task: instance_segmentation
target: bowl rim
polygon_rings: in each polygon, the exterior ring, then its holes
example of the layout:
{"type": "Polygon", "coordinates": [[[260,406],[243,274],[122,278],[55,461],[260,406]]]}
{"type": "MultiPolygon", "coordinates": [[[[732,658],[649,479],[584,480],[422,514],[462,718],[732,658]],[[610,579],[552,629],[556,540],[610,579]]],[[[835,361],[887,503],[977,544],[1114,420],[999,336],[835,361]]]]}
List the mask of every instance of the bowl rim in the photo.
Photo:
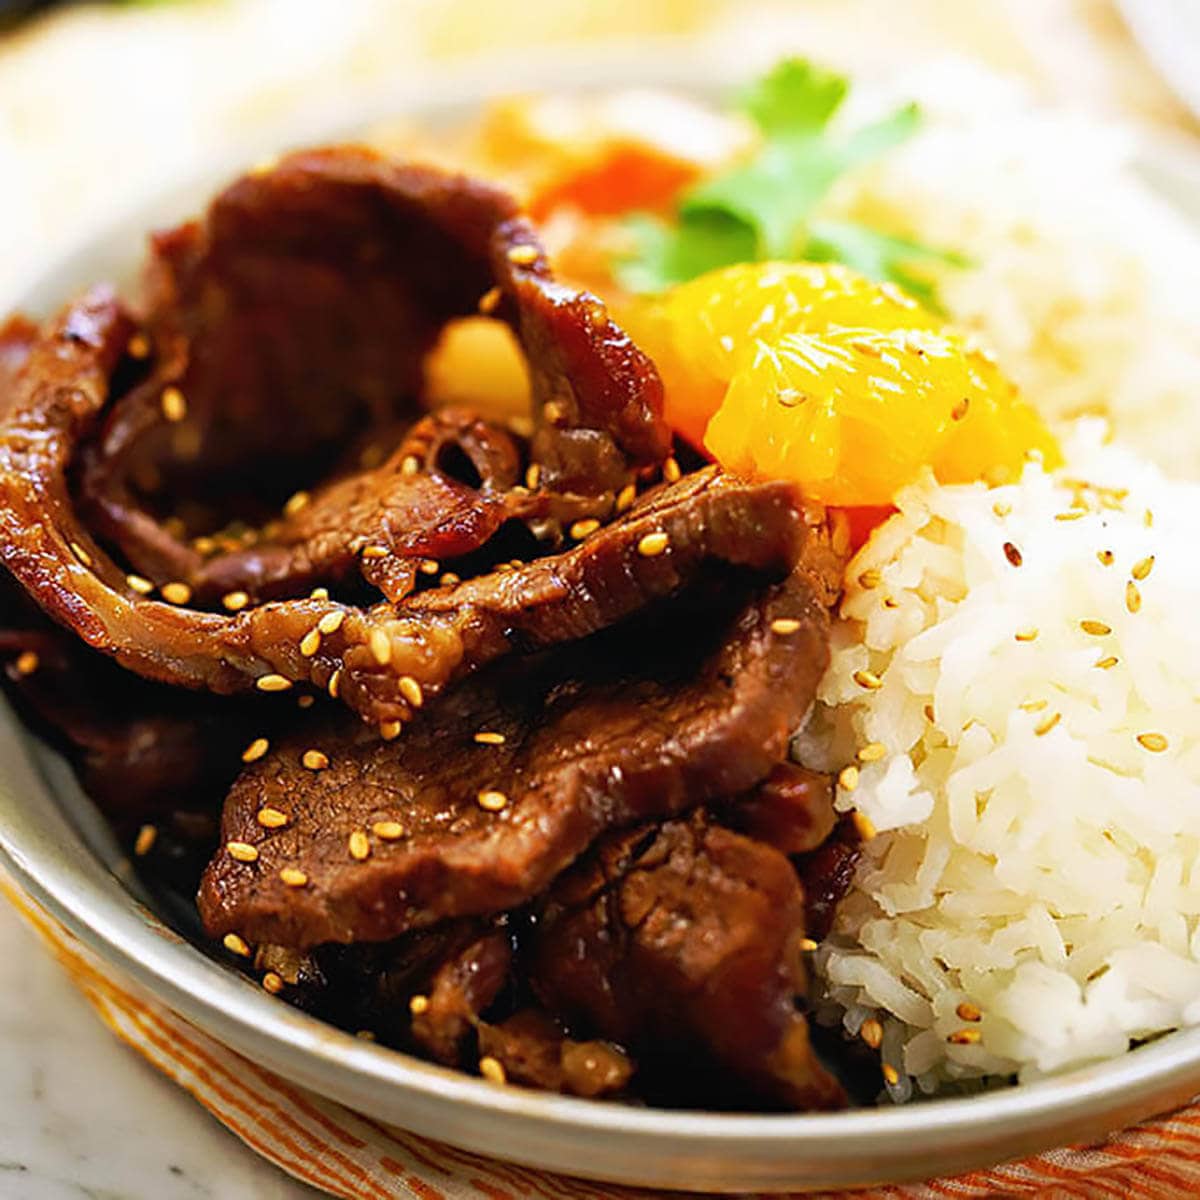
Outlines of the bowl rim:
{"type": "MultiPolygon", "coordinates": [[[[835,1113],[751,1114],[649,1109],[495,1085],[359,1039],[278,1001],[168,929],[131,894],[129,864],[97,854],[69,814],[90,806],[57,754],[36,743],[6,704],[0,712],[0,863],[32,898],[104,961],[196,1026],[279,1073],[352,1107],[392,1092],[404,1098],[404,1127],[470,1149],[549,1170],[623,1183],[717,1190],[894,1181],[973,1167],[1092,1136],[1184,1101],[1200,1087],[1200,1028],[1176,1031],[1120,1057],[1001,1090],[883,1108],[858,1108],[835,1113]],[[616,1156],[581,1153],[582,1140],[619,1137],[628,1162],[616,1156]],[[530,1151],[560,1133],[578,1157],[530,1151]],[[459,1128],[477,1121],[480,1135],[459,1128]],[[520,1130],[532,1121],[541,1133],[520,1130]]],[[[419,83],[352,106],[269,144],[326,141],[389,116],[420,116],[464,110],[518,80],[523,89],[648,85],[708,91],[741,75],[701,52],[682,65],[620,47],[556,60],[552,68],[499,78],[472,71],[448,72],[436,86],[419,83]]],[[[244,145],[170,190],[137,204],[79,240],[26,289],[26,306],[36,312],[61,299],[87,262],[153,227],[152,212],[179,211],[184,198],[206,195],[211,182],[252,160],[253,147],[244,145]]],[[[1182,174],[1197,179],[1200,154],[1194,153],[1182,174]]]]}

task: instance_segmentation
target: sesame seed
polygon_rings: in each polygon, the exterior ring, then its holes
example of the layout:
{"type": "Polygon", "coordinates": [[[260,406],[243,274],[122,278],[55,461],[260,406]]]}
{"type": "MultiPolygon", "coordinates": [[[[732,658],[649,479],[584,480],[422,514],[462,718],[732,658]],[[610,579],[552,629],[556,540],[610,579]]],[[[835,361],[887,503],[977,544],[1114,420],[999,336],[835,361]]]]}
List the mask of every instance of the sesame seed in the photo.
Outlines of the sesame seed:
{"type": "Polygon", "coordinates": [[[298,868],[290,867],[284,867],[279,872],[279,878],[286,886],[293,887],[302,887],[307,885],[308,881],[308,876],[304,871],[298,868]]]}
{"type": "Polygon", "coordinates": [[[1036,640],[1039,632],[1037,628],[1033,627],[1019,630],[1014,633],[1014,639],[1019,642],[1030,642],[1036,640]]]}
{"type": "Polygon", "coordinates": [[[285,516],[290,517],[296,515],[306,507],[310,502],[311,497],[307,491],[296,491],[285,503],[283,507],[283,512],[285,516]]]}
{"type": "Polygon", "coordinates": [[[355,830],[350,835],[348,841],[348,849],[352,858],[359,861],[363,861],[369,857],[371,850],[370,843],[366,833],[360,830],[355,830]]]}
{"type": "Polygon", "coordinates": [[[140,595],[147,595],[153,591],[154,584],[149,580],[139,575],[134,574],[130,574],[126,576],[126,584],[131,590],[140,595]]]}
{"type": "Polygon", "coordinates": [[[431,576],[438,574],[440,567],[439,562],[434,559],[428,558],[421,561],[418,568],[421,573],[431,576]]]}
{"type": "Polygon", "coordinates": [[[1101,565],[1108,566],[1112,565],[1116,557],[1111,550],[1101,550],[1097,552],[1097,558],[1101,565]]]}
{"type": "Polygon", "coordinates": [[[419,682],[413,677],[409,675],[400,676],[398,683],[400,692],[409,705],[415,709],[422,707],[424,700],[423,690],[419,682]]]}
{"type": "Polygon", "coordinates": [[[1011,504],[997,500],[992,506],[993,512],[997,517],[1002,519],[1011,514],[1012,510],[1011,504]]]}
{"type": "Polygon", "coordinates": [[[320,647],[321,637],[319,630],[314,627],[301,640],[299,644],[300,654],[305,657],[312,657],[316,654],[320,647]]]}
{"type": "Polygon", "coordinates": [[[1143,518],[1144,525],[1148,528],[1153,526],[1154,518],[1152,510],[1146,508],[1143,518]]]}
{"type": "Polygon", "coordinates": [[[218,548],[215,540],[211,537],[205,535],[201,535],[192,539],[192,546],[195,551],[201,555],[208,556],[214,554],[218,548]]]}
{"type": "Polygon", "coordinates": [[[501,791],[490,789],[485,789],[478,792],[477,797],[477,802],[480,807],[491,812],[498,812],[504,809],[508,804],[508,797],[501,791]]]}
{"type": "Polygon", "coordinates": [[[269,971],[264,976],[262,980],[262,987],[269,993],[273,995],[277,995],[281,993],[284,987],[284,982],[281,976],[277,972],[269,971]]]}
{"type": "Polygon", "coordinates": [[[244,609],[250,602],[250,597],[245,591],[237,590],[228,593],[222,597],[222,604],[227,610],[235,612],[244,609]]]}
{"type": "Polygon", "coordinates": [[[158,832],[157,827],[152,824],[145,824],[140,827],[134,843],[134,852],[136,856],[142,857],[149,853],[156,841],[158,832]]]}
{"type": "Polygon", "coordinates": [[[35,651],[27,650],[20,653],[15,660],[15,670],[20,677],[27,677],[36,672],[40,664],[39,656],[35,651]]]}
{"type": "Polygon", "coordinates": [[[242,753],[241,758],[244,763],[252,763],[264,757],[268,751],[270,743],[266,737],[258,737],[252,741],[242,753]]]}
{"type": "Polygon", "coordinates": [[[1051,731],[1061,720],[1061,712],[1055,712],[1043,719],[1035,726],[1034,731],[1035,735],[1041,737],[1051,731]]]}
{"type": "Polygon", "coordinates": [[[1086,633],[1093,636],[1106,636],[1112,633],[1112,628],[1107,624],[1097,620],[1090,619],[1080,620],[1080,628],[1086,633]]]}
{"type": "Polygon", "coordinates": [[[962,1020],[970,1022],[979,1022],[982,1018],[982,1011],[975,1005],[967,1001],[963,1001],[956,1008],[956,1015],[962,1020]]]}
{"type": "Polygon", "coordinates": [[[506,740],[505,735],[499,732],[485,731],[479,731],[474,734],[474,740],[477,744],[486,745],[503,745],[506,740]]]}
{"type": "Polygon", "coordinates": [[[1099,659],[1094,665],[1095,667],[1104,670],[1110,669],[1118,663],[1119,659],[1115,656],[1109,656],[1099,659]]]}
{"type": "Polygon", "coordinates": [[[226,950],[241,957],[249,957],[251,952],[249,946],[244,939],[235,933],[227,933],[223,939],[223,944],[226,950]]]}
{"type": "Polygon", "coordinates": [[[1043,711],[1048,705],[1048,701],[1042,699],[1038,700],[1024,702],[1019,706],[1022,711],[1031,712],[1043,711]]]}
{"type": "Polygon", "coordinates": [[[864,1022],[860,1030],[860,1036],[864,1043],[872,1049],[878,1049],[882,1042],[884,1032],[881,1023],[876,1019],[871,1018],[864,1022]]]}
{"type": "Polygon", "coordinates": [[[239,841],[231,841],[226,844],[226,849],[229,855],[237,861],[244,863],[252,863],[258,860],[259,852],[256,847],[248,843],[239,841]]]}
{"type": "Polygon", "coordinates": [[[539,252],[537,247],[531,244],[525,244],[511,247],[507,254],[508,261],[516,265],[529,266],[537,260],[539,252]]]}
{"type": "Polygon", "coordinates": [[[414,455],[406,455],[401,462],[400,471],[402,476],[411,477],[419,473],[421,466],[420,460],[414,455]]]}
{"type": "Polygon", "coordinates": [[[329,696],[334,699],[338,698],[340,687],[340,683],[342,672],[342,668],[338,667],[330,677],[326,686],[329,696]]]}
{"type": "Polygon", "coordinates": [[[373,1042],[377,1040],[377,1035],[372,1031],[368,1029],[361,1029],[355,1032],[355,1037],[360,1040],[368,1042],[373,1042]]]}
{"type": "Polygon", "coordinates": [[[310,709],[315,703],[315,696],[308,694],[299,694],[296,700],[297,707],[302,710],[310,709]]]}
{"type": "Polygon", "coordinates": [[[330,635],[337,632],[341,627],[345,618],[345,611],[337,610],[324,614],[317,624],[316,629],[322,635],[330,635]]]}
{"type": "Polygon", "coordinates": [[[877,835],[877,831],[873,823],[866,815],[856,809],[852,815],[853,822],[860,837],[863,841],[869,841],[877,835]]]}
{"type": "Polygon", "coordinates": [[[409,1004],[410,1013],[415,1016],[421,1015],[428,1011],[430,1004],[428,996],[419,994],[411,997],[409,1004]]]}
{"type": "Polygon", "coordinates": [[[948,1035],[946,1039],[948,1043],[959,1045],[969,1045],[978,1044],[982,1038],[982,1034],[978,1029],[968,1028],[963,1028],[948,1035]]]}
{"type": "Polygon", "coordinates": [[[1128,611],[1132,614],[1140,611],[1142,601],[1140,592],[1136,584],[1131,580],[1126,583],[1125,594],[1125,604],[1128,611]]]}
{"type": "Polygon", "coordinates": [[[654,557],[662,554],[667,548],[669,544],[669,537],[667,533],[662,531],[645,534],[638,543],[637,548],[639,555],[646,557],[654,557]]]}
{"type": "Polygon", "coordinates": [[[369,633],[369,649],[375,660],[381,666],[388,664],[391,658],[392,652],[391,640],[383,629],[375,628],[369,633]]]}
{"type": "Polygon", "coordinates": [[[1136,563],[1131,570],[1131,574],[1134,580],[1142,581],[1146,579],[1150,573],[1155,563],[1155,555],[1149,555],[1136,563]]]}
{"type": "Polygon", "coordinates": [[[840,788],[847,792],[851,792],[855,790],[859,782],[859,771],[857,767],[853,765],[848,765],[840,773],[838,777],[838,783],[840,788]]]}
{"type": "Polygon", "coordinates": [[[672,484],[678,482],[682,476],[682,472],[677,460],[672,456],[667,459],[664,464],[662,473],[665,481],[672,484]]]}
{"type": "Polygon", "coordinates": [[[857,580],[860,587],[866,590],[871,590],[879,586],[882,581],[882,576],[881,572],[875,569],[868,569],[860,573],[857,580]]]}
{"type": "Polygon", "coordinates": [[[400,823],[393,821],[381,821],[372,824],[372,832],[381,839],[387,841],[401,839],[404,835],[405,829],[400,823]]]}
{"type": "Polygon", "coordinates": [[[177,423],[183,421],[187,415],[187,403],[182,393],[177,387],[169,386],[162,391],[160,398],[160,405],[163,415],[168,422],[177,423]]]}
{"type": "Polygon", "coordinates": [[[372,544],[364,547],[361,552],[361,558],[368,560],[375,560],[384,558],[389,555],[389,550],[384,546],[376,544],[372,544]]]}
{"type": "Polygon", "coordinates": [[[181,582],[170,582],[162,586],[161,591],[162,597],[171,604],[180,605],[185,605],[190,601],[192,593],[189,586],[181,582]]]}
{"type": "Polygon", "coordinates": [[[881,1067],[881,1072],[886,1084],[890,1086],[898,1085],[900,1077],[898,1072],[895,1067],[888,1063],[884,1063],[881,1067]]]}
{"type": "Polygon", "coordinates": [[[499,304],[502,297],[501,289],[497,286],[493,286],[481,296],[478,302],[478,310],[481,314],[489,315],[495,311],[499,304]]]}
{"type": "Polygon", "coordinates": [[[274,673],[268,673],[258,678],[255,682],[256,689],[265,692],[280,692],[292,688],[292,682],[281,675],[274,673]]]}
{"type": "Polygon", "coordinates": [[[576,540],[583,540],[591,534],[597,531],[600,527],[600,521],[593,518],[589,518],[576,521],[570,527],[569,532],[571,537],[576,540]]]}
{"type": "Polygon", "coordinates": [[[127,343],[126,352],[132,358],[139,360],[147,358],[151,350],[151,345],[145,334],[139,332],[134,334],[127,343]]]}
{"type": "Polygon", "coordinates": [[[862,747],[858,752],[857,756],[860,762],[865,763],[870,763],[878,761],[886,756],[887,752],[886,748],[883,743],[877,742],[872,742],[862,747]]]}
{"type": "Polygon", "coordinates": [[[854,339],[849,343],[852,349],[864,355],[878,359],[882,357],[882,350],[872,342],[860,338],[854,339]]]}
{"type": "Polygon", "coordinates": [[[801,628],[801,623],[798,619],[790,618],[776,618],[771,623],[770,628],[773,633],[782,636],[786,636],[796,632],[801,628]]]}
{"type": "Polygon", "coordinates": [[[70,544],[70,548],[75,557],[86,567],[91,567],[93,564],[93,560],[90,554],[79,543],[72,541],[70,544]]]}
{"type": "Polygon", "coordinates": [[[798,940],[798,947],[801,952],[812,952],[818,949],[819,943],[813,939],[808,937],[804,937],[798,940]]]}
{"type": "Polygon", "coordinates": [[[1085,511],[1078,509],[1064,511],[1056,514],[1054,520],[1061,522],[1068,522],[1080,519],[1085,515],[1085,511]]]}
{"type": "Polygon", "coordinates": [[[864,669],[855,671],[852,677],[855,683],[866,690],[879,690],[882,686],[882,680],[879,675],[869,670],[864,669]]]}
{"type": "Polygon", "coordinates": [[[617,513],[622,513],[628,510],[633,504],[637,496],[636,484],[630,483],[621,489],[616,498],[615,506],[617,513]]]}
{"type": "Polygon", "coordinates": [[[526,486],[532,490],[536,490],[540,481],[540,464],[534,463],[527,468],[525,475],[525,480],[526,486]]]}
{"type": "Polygon", "coordinates": [[[1020,550],[1011,542],[1005,542],[1003,546],[1003,551],[1008,562],[1014,567],[1021,567],[1023,560],[1020,550]]]}
{"type": "Polygon", "coordinates": [[[1146,749],[1155,753],[1160,753],[1168,750],[1169,742],[1165,735],[1155,732],[1147,732],[1137,735],[1136,741],[1146,749]]]}
{"type": "Polygon", "coordinates": [[[382,722],[379,727],[379,732],[382,739],[386,741],[391,741],[396,739],[400,734],[402,730],[402,722],[398,720],[382,722]]]}
{"type": "Polygon", "coordinates": [[[456,585],[461,582],[461,578],[457,573],[446,571],[439,578],[439,585],[447,587],[456,585]]]}
{"type": "Polygon", "coordinates": [[[307,749],[302,755],[301,761],[303,766],[307,769],[314,771],[319,771],[328,768],[330,760],[326,754],[316,749],[307,749]]]}
{"type": "Polygon", "coordinates": [[[257,814],[257,821],[263,828],[276,829],[286,826],[290,819],[287,814],[273,807],[268,806],[259,810],[257,814]]]}
{"type": "Polygon", "coordinates": [[[507,1079],[503,1065],[495,1057],[488,1055],[480,1058],[478,1066],[480,1074],[484,1079],[493,1084],[502,1085],[506,1083],[507,1079]]]}
{"type": "Polygon", "coordinates": [[[967,414],[970,402],[969,397],[963,397],[951,410],[951,419],[956,422],[961,421],[967,414]]]}
{"type": "Polygon", "coordinates": [[[319,586],[312,589],[310,593],[310,598],[316,600],[328,600],[330,594],[328,588],[319,586]]]}

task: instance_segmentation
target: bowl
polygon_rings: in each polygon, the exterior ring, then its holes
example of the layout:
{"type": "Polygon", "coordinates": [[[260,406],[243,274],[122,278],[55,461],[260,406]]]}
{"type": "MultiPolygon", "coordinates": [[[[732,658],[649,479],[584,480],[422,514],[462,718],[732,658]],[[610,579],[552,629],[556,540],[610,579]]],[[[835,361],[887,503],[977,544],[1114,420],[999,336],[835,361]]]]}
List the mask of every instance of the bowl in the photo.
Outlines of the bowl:
{"type": "MultiPolygon", "coordinates": [[[[372,1117],[461,1148],[542,1169],[606,1182],[714,1192],[809,1189],[885,1183],[949,1174],[1091,1139],[1183,1103],[1200,1090],[1200,1029],[1174,1033],[1111,1061],[1032,1083],[972,1096],[826,1114],[750,1115],[661,1110],[579,1099],[490,1084],[350,1036],[283,1003],[179,937],[154,915],[127,859],[61,756],[25,731],[8,705],[0,700],[0,864],[24,890],[114,971],[225,1045],[289,1080],[372,1117]]],[[[29,287],[23,307],[36,314],[51,311],[76,287],[99,278],[123,280],[140,257],[145,231],[197,210],[219,183],[250,160],[222,162],[89,237],[29,287]]],[[[291,145],[334,139],[397,112],[435,123],[464,115],[489,94],[507,89],[512,80],[474,71],[374,101],[368,111],[335,114],[319,126],[289,131],[281,141],[291,145]]],[[[520,86],[553,88],[650,83],[711,93],[719,76],[707,63],[668,64],[655,54],[620,54],[522,71],[520,86]]],[[[1182,208],[1200,196],[1200,161],[1194,153],[1147,143],[1144,177],[1168,202],[1182,208]]]]}

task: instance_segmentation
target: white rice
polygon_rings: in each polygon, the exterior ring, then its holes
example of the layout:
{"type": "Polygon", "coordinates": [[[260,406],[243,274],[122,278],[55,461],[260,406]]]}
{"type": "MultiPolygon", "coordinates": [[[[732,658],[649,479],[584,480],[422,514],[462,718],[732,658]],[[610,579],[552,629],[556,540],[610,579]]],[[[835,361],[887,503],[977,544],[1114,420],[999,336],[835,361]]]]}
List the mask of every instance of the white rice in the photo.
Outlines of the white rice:
{"type": "Polygon", "coordinates": [[[885,1017],[884,1059],[906,1075],[892,1094],[936,1090],[952,1082],[1015,1074],[1027,1078],[1121,1053],[1135,1040],[1200,1020],[1200,657],[1200,486],[1173,481],[1126,452],[1102,445],[1094,422],[1070,441],[1067,467],[1051,475],[1032,465],[1019,484],[997,489],[920,483],[899,496],[899,513],[879,529],[852,564],[832,661],[799,748],[805,762],[839,771],[871,742],[887,748],[880,760],[862,764],[854,792],[839,788],[838,808],[856,807],[879,831],[817,962],[828,991],[823,1014],[856,1032],[869,1011],[885,1017]],[[982,1020],[963,1020],[963,1002],[979,1008],[982,1020]]]}

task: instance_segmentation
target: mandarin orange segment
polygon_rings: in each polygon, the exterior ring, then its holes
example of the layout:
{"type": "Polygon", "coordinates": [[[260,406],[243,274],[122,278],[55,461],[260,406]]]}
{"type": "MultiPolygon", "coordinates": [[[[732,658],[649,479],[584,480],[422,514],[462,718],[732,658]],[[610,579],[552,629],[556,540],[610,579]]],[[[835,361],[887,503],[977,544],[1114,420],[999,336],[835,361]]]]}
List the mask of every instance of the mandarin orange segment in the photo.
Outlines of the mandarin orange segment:
{"type": "Polygon", "coordinates": [[[1051,466],[1059,461],[1056,443],[1036,412],[1022,400],[991,358],[895,288],[876,284],[837,264],[769,263],[740,265],[712,272],[662,295],[633,302],[625,316],[635,337],[655,359],[665,382],[667,417],[686,438],[702,444],[722,464],[747,476],[792,479],[812,498],[837,506],[883,506],[928,466],[942,482],[1001,481],[1018,475],[1029,451],[1038,451],[1051,466]]]}

